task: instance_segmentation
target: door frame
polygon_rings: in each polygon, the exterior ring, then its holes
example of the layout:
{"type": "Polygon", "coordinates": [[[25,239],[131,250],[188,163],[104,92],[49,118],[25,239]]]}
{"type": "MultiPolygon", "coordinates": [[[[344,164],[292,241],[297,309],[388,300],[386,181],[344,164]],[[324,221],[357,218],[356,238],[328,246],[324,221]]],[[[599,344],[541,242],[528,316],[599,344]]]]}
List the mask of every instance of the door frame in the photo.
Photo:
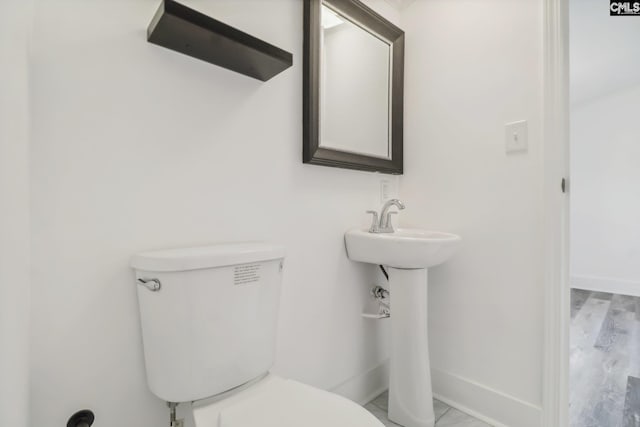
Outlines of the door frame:
{"type": "Polygon", "coordinates": [[[544,0],[543,9],[543,182],[544,228],[544,284],[544,335],[542,401],[542,427],[566,427],[568,423],[569,393],[569,332],[570,310],[569,259],[569,199],[568,195],[569,157],[569,0],[544,0]],[[560,189],[564,180],[565,191],[560,189]]]}

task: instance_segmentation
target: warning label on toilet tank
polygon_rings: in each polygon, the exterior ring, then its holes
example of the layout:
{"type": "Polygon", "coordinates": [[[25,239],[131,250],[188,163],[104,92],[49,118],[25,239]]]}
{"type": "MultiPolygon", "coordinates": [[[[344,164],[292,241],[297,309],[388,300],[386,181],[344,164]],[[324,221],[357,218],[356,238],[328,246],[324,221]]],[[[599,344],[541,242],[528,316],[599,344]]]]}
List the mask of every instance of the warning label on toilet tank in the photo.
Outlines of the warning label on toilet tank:
{"type": "Polygon", "coordinates": [[[246,264],[234,267],[234,285],[240,285],[247,284],[259,281],[260,279],[259,270],[260,272],[260,264],[246,264]]]}

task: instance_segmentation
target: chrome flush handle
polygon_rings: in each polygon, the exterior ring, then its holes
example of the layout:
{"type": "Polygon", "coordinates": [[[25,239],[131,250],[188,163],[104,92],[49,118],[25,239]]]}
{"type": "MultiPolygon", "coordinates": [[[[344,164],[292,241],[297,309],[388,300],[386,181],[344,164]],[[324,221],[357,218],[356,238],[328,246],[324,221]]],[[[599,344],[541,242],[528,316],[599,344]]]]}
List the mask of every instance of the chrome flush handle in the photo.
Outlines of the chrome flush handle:
{"type": "Polygon", "coordinates": [[[159,279],[155,278],[150,278],[145,277],[141,278],[137,279],[138,284],[143,286],[150,290],[151,291],[156,292],[160,290],[161,288],[161,283],[159,279]]]}

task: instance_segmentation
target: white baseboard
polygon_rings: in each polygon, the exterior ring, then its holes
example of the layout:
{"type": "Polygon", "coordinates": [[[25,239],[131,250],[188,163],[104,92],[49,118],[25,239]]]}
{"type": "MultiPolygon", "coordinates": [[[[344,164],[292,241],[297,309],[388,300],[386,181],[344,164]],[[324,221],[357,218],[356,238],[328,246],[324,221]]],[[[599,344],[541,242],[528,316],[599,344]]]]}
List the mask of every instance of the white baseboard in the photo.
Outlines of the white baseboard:
{"type": "Polygon", "coordinates": [[[593,291],[635,296],[640,297],[640,281],[636,281],[614,278],[591,276],[571,276],[570,282],[572,288],[576,288],[593,291]]]}
{"type": "Polygon", "coordinates": [[[541,427],[542,408],[470,380],[459,376],[436,369],[431,369],[434,397],[448,405],[496,427],[541,427]]]}
{"type": "Polygon", "coordinates": [[[379,365],[363,373],[349,379],[330,390],[335,393],[343,396],[361,405],[368,403],[384,391],[388,389],[389,383],[389,361],[387,360],[379,365]]]}
{"type": "MultiPolygon", "coordinates": [[[[467,379],[436,369],[431,369],[434,397],[451,406],[491,425],[497,427],[540,427],[542,412],[540,407],[467,379]]],[[[334,387],[331,391],[363,405],[367,403],[389,388],[389,364],[388,360],[381,364],[334,387]]]]}

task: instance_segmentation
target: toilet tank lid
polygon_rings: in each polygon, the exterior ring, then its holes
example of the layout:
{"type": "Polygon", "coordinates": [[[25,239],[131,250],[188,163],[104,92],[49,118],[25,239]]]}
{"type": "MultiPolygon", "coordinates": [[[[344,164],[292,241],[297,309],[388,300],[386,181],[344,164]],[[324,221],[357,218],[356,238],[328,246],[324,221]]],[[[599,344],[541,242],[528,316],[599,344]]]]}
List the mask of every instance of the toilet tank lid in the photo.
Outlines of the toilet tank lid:
{"type": "Polygon", "coordinates": [[[229,266],[280,259],[285,257],[285,248],[279,245],[261,242],[244,242],[242,243],[223,243],[207,246],[183,248],[144,252],[136,254],[132,257],[130,265],[136,270],[161,272],[182,271],[229,266]]]}

